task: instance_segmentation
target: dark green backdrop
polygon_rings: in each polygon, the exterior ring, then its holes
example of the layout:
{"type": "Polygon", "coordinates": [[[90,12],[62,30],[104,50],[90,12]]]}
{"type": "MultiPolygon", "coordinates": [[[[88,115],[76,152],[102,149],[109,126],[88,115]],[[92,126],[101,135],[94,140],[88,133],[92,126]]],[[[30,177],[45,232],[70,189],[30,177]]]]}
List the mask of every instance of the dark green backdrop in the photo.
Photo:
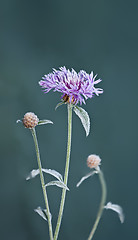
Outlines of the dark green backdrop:
{"type": "MultiPolygon", "coordinates": [[[[75,186],[78,180],[89,171],[86,165],[86,159],[89,154],[94,153],[99,154],[102,159],[102,167],[107,182],[108,192],[107,201],[120,204],[123,208],[126,216],[125,223],[121,225],[116,214],[110,211],[105,211],[94,239],[99,240],[103,239],[122,240],[138,239],[137,224],[137,204],[138,200],[137,183],[137,169],[138,165],[137,150],[137,99],[138,77],[138,30],[137,26],[138,20],[137,14],[138,4],[137,0],[85,0],[72,0],[68,1],[64,0],[32,0],[0,0],[0,62],[0,150],[1,155],[0,174],[0,240],[38,240],[48,239],[48,225],[32,210],[40,205],[44,207],[39,178],[26,183],[25,178],[32,169],[37,167],[36,159],[32,137],[29,130],[23,128],[22,124],[16,124],[16,119],[21,119],[27,111],[33,111],[42,119],[51,119],[55,124],[37,127],[43,167],[55,169],[63,174],[66,154],[67,122],[67,112],[64,105],[55,112],[54,108],[60,100],[60,94],[52,92],[44,95],[38,84],[42,76],[61,66],[72,67],[77,71],[84,68],[88,73],[92,70],[103,80],[99,87],[104,88],[104,94],[87,101],[87,105],[83,107],[88,111],[91,118],[91,133],[87,139],[85,133],[78,118],[73,114],[73,134],[70,172],[68,185],[70,190],[67,195],[63,220],[59,240],[82,240],[87,238],[95,218],[101,194],[99,182],[96,176],[83,183],[78,190],[75,186]]],[[[55,226],[61,190],[51,186],[48,191],[54,226],[55,226]]]]}

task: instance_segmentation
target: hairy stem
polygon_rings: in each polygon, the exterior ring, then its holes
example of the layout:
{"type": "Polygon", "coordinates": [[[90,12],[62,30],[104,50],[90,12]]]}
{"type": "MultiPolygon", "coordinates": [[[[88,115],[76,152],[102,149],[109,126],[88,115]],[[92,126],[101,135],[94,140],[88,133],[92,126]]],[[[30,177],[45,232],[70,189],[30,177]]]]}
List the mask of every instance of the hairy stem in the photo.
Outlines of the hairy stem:
{"type": "MultiPolygon", "coordinates": [[[[67,148],[66,163],[64,177],[64,184],[67,185],[68,178],[69,166],[70,159],[71,145],[71,141],[72,125],[72,105],[70,104],[68,104],[68,139],[67,148]]],[[[60,228],[62,218],[63,214],[64,207],[66,194],[66,190],[67,189],[63,188],[62,193],[60,206],[58,218],[56,227],[54,236],[54,240],[57,240],[60,228]]]]}
{"type": "Polygon", "coordinates": [[[35,128],[32,128],[31,130],[35,145],[35,147],[37,158],[38,165],[40,174],[41,185],[42,187],[44,199],[47,212],[48,223],[49,229],[50,240],[53,240],[53,233],[51,219],[51,215],[49,207],[48,199],[45,185],[44,178],[42,170],[42,166],[41,163],[39,150],[37,138],[35,128]]]}
{"type": "Polygon", "coordinates": [[[100,167],[98,171],[99,178],[101,185],[102,191],[102,195],[100,204],[96,219],[95,223],[94,224],[92,229],[88,238],[88,240],[91,240],[93,237],[98,225],[104,209],[106,198],[107,189],[106,191],[106,185],[103,173],[102,172],[100,169],[100,167]]]}

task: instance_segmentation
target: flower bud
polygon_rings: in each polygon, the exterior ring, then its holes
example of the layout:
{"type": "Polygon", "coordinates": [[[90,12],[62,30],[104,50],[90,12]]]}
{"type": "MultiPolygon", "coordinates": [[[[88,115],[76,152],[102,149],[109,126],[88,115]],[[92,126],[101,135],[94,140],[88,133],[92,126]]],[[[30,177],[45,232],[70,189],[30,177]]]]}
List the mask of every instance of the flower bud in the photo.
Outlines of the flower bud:
{"type": "Polygon", "coordinates": [[[87,159],[87,166],[90,168],[97,168],[100,164],[101,160],[99,156],[94,154],[90,155],[89,155],[87,159]]]}
{"type": "Polygon", "coordinates": [[[29,112],[25,114],[23,120],[22,119],[23,125],[27,128],[33,128],[38,125],[39,120],[37,116],[38,115],[33,114],[35,113],[29,112]]]}

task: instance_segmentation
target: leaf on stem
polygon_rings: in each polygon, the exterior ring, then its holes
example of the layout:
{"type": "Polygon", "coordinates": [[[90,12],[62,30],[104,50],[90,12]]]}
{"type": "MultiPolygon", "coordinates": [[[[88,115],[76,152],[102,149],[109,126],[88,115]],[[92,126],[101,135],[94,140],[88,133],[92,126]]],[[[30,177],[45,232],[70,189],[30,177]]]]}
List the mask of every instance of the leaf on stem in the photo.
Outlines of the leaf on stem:
{"type": "Polygon", "coordinates": [[[35,177],[39,174],[39,169],[33,169],[28,176],[27,178],[26,176],[26,180],[28,180],[35,177]]]}
{"type": "Polygon", "coordinates": [[[57,108],[66,103],[62,102],[61,102],[57,104],[55,108],[56,111],[57,109],[57,108]]]}
{"type": "Polygon", "coordinates": [[[22,120],[18,119],[16,122],[16,123],[20,123],[21,122],[22,124],[22,120]]]}
{"type": "Polygon", "coordinates": [[[58,172],[56,170],[48,169],[43,169],[42,167],[42,171],[51,175],[58,179],[59,181],[63,181],[62,175],[58,172]]]}
{"type": "Polygon", "coordinates": [[[39,120],[38,125],[48,124],[49,123],[53,124],[53,122],[49,120],[39,120]]]}
{"type": "Polygon", "coordinates": [[[108,202],[106,206],[103,207],[106,209],[110,209],[118,213],[119,218],[122,224],[124,221],[124,216],[122,207],[116,204],[112,204],[111,202],[108,202]]]}
{"type": "Polygon", "coordinates": [[[55,185],[61,188],[63,188],[69,191],[69,188],[63,183],[65,182],[59,181],[53,181],[49,182],[49,183],[45,185],[45,187],[55,185]]]}
{"type": "Polygon", "coordinates": [[[90,131],[90,119],[88,114],[83,108],[76,106],[73,107],[74,111],[78,117],[79,117],[86,132],[86,136],[88,136],[90,131]]]}
{"type": "Polygon", "coordinates": [[[76,187],[79,187],[83,181],[90,177],[90,176],[94,176],[93,175],[98,173],[98,171],[93,171],[89,173],[83,177],[81,179],[77,184],[76,187]]]}
{"type": "Polygon", "coordinates": [[[38,208],[33,210],[40,215],[43,219],[47,221],[47,210],[46,209],[42,209],[39,205],[39,207],[36,207],[38,208]]]}
{"type": "MultiPolygon", "coordinates": [[[[58,179],[59,181],[63,181],[62,175],[58,172],[54,170],[48,169],[46,169],[42,168],[42,171],[51,175],[58,179]]],[[[40,169],[35,169],[33,170],[32,170],[26,179],[27,180],[31,179],[35,177],[40,173],[39,170],[40,169]]]]}

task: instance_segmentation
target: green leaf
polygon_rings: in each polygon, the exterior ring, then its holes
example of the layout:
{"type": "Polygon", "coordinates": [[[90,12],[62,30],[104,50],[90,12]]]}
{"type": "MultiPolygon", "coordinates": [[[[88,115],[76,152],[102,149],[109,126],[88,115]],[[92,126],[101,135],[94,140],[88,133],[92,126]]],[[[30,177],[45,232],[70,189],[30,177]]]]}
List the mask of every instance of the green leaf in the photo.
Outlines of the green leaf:
{"type": "Polygon", "coordinates": [[[22,120],[19,119],[15,122],[18,123],[22,123],[22,120]]]}
{"type": "Polygon", "coordinates": [[[57,108],[66,103],[63,102],[63,101],[59,103],[58,103],[55,108],[56,111],[57,109],[57,108]]]}
{"type": "Polygon", "coordinates": [[[59,181],[52,181],[48,183],[45,185],[45,187],[55,185],[61,188],[63,188],[67,190],[69,190],[69,188],[63,183],[65,182],[59,181]]]}
{"type": "Polygon", "coordinates": [[[83,181],[90,177],[90,176],[94,176],[92,175],[99,173],[97,171],[93,171],[89,173],[83,177],[81,179],[77,184],[76,187],[79,187],[83,181]]]}
{"type": "MultiPolygon", "coordinates": [[[[42,168],[42,171],[45,173],[47,173],[53,176],[59,180],[59,181],[63,181],[62,175],[58,172],[55,170],[50,169],[46,169],[42,168]]],[[[40,173],[39,169],[33,169],[27,177],[26,180],[28,180],[35,177],[40,173]]]]}
{"type": "Polygon", "coordinates": [[[83,108],[76,106],[73,107],[74,111],[78,117],[79,117],[86,132],[86,136],[88,136],[90,131],[90,119],[88,114],[83,108]]]}
{"type": "Polygon", "coordinates": [[[36,207],[38,208],[33,210],[40,215],[43,219],[47,221],[47,210],[46,209],[42,209],[39,205],[39,207],[36,207]]]}
{"type": "Polygon", "coordinates": [[[108,202],[106,206],[103,207],[106,209],[110,209],[118,213],[119,218],[122,224],[124,221],[124,216],[122,207],[116,204],[112,204],[111,202],[108,202]]]}
{"type": "Polygon", "coordinates": [[[40,169],[33,169],[30,173],[26,178],[26,180],[28,180],[35,177],[40,173],[39,170],[40,169]]]}
{"type": "Polygon", "coordinates": [[[38,123],[38,125],[48,124],[49,123],[53,124],[53,122],[49,120],[40,120],[38,123]]]}
{"type": "Polygon", "coordinates": [[[58,179],[59,181],[63,181],[62,175],[58,172],[55,170],[50,169],[46,169],[42,168],[42,171],[51,175],[58,179]]]}

